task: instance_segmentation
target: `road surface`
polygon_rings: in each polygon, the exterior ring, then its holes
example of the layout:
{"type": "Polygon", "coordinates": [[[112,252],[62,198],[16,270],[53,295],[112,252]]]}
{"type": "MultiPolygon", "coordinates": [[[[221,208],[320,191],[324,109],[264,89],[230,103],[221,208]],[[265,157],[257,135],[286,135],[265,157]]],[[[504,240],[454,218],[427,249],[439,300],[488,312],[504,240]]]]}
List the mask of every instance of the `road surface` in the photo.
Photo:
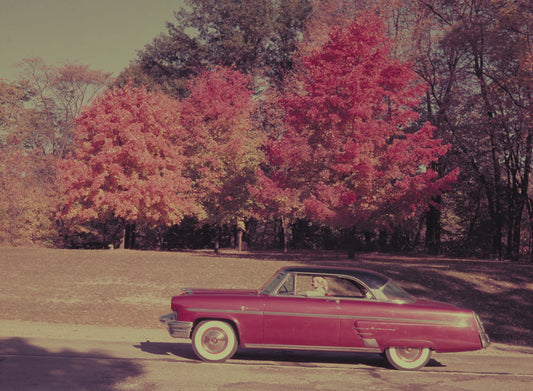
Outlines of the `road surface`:
{"type": "Polygon", "coordinates": [[[314,352],[239,351],[234,358],[223,364],[202,363],[195,358],[189,341],[171,338],[163,327],[156,329],[133,329],[8,321],[0,321],[0,390],[72,390],[144,390],[255,391],[374,390],[440,390],[453,391],[466,390],[501,391],[506,390],[519,391],[533,390],[533,348],[494,344],[485,351],[451,354],[434,354],[427,367],[415,372],[394,371],[380,355],[318,353],[314,352]]]}

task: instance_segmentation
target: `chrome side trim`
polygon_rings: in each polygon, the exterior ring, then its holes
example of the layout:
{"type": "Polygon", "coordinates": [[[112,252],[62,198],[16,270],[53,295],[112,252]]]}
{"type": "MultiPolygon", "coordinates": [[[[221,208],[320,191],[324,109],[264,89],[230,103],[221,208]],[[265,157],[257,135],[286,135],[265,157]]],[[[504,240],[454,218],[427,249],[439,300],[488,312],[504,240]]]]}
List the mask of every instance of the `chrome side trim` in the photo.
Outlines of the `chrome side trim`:
{"type": "Polygon", "coordinates": [[[185,311],[198,312],[220,313],[227,314],[227,313],[236,314],[244,314],[259,315],[263,315],[264,313],[263,311],[253,310],[242,309],[238,310],[237,309],[233,310],[213,309],[205,308],[186,308],[185,311]]]}
{"type": "Polygon", "coordinates": [[[374,347],[353,347],[331,346],[292,345],[271,344],[247,344],[243,346],[246,348],[269,349],[292,350],[301,350],[324,351],[353,352],[366,352],[379,353],[383,351],[380,348],[374,347]]]}
{"type": "Polygon", "coordinates": [[[379,345],[376,339],[366,338],[362,338],[362,340],[365,346],[367,347],[371,347],[378,348],[379,346],[379,345]]]}
{"type": "Polygon", "coordinates": [[[312,313],[270,312],[272,311],[241,310],[227,310],[204,308],[187,308],[186,311],[197,312],[219,313],[226,314],[245,314],[260,315],[277,316],[300,317],[326,318],[355,320],[360,321],[370,321],[400,324],[408,323],[409,324],[443,325],[461,328],[468,326],[466,322],[458,322],[455,320],[448,321],[442,320],[414,319],[405,318],[383,317],[340,315],[335,315],[312,313]]]}

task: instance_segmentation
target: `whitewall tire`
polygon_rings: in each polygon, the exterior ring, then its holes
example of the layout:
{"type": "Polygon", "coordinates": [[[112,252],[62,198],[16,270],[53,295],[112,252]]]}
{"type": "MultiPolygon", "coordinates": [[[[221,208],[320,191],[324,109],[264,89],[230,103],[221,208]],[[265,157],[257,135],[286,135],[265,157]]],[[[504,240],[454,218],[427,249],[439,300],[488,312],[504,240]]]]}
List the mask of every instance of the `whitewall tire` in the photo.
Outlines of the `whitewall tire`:
{"type": "Polygon", "coordinates": [[[195,328],[192,335],[192,346],[195,353],[201,360],[209,362],[222,362],[232,357],[236,351],[238,346],[238,341],[234,328],[228,323],[223,321],[211,320],[200,322],[195,328]]]}
{"type": "Polygon", "coordinates": [[[428,362],[431,356],[431,349],[427,348],[417,348],[395,347],[386,348],[385,354],[387,359],[392,366],[400,370],[416,370],[425,366],[428,362]]]}

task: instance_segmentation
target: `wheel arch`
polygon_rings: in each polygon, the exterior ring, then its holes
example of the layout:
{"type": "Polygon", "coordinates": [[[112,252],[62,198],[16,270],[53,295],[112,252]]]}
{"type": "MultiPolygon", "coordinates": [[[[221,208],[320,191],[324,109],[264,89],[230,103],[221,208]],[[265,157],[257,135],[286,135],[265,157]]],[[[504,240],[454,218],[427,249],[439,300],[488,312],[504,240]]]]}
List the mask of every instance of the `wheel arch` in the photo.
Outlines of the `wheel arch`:
{"type": "Polygon", "coordinates": [[[238,345],[241,345],[240,334],[239,329],[236,322],[232,319],[230,318],[221,317],[217,316],[203,316],[195,319],[193,323],[193,327],[191,329],[191,336],[196,328],[199,324],[205,321],[220,321],[228,323],[233,329],[235,333],[235,335],[237,339],[238,345]]]}

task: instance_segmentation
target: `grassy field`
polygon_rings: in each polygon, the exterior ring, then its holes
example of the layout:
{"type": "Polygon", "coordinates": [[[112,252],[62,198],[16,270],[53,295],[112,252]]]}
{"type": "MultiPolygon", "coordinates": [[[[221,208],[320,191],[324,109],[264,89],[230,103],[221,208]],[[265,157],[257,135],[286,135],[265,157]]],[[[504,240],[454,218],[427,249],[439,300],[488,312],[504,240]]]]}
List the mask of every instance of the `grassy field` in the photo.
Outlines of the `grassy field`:
{"type": "Polygon", "coordinates": [[[19,320],[90,325],[157,328],[159,316],[169,312],[170,297],[186,287],[257,288],[278,269],[288,264],[304,264],[359,267],[381,272],[397,280],[409,291],[418,296],[447,302],[475,310],[481,317],[493,341],[533,347],[533,265],[516,264],[491,261],[392,256],[377,254],[364,254],[353,260],[348,260],[344,254],[331,252],[259,253],[222,252],[218,257],[210,252],[151,252],[120,250],[87,250],[17,249],[7,248],[0,251],[0,320],[19,320]]]}

